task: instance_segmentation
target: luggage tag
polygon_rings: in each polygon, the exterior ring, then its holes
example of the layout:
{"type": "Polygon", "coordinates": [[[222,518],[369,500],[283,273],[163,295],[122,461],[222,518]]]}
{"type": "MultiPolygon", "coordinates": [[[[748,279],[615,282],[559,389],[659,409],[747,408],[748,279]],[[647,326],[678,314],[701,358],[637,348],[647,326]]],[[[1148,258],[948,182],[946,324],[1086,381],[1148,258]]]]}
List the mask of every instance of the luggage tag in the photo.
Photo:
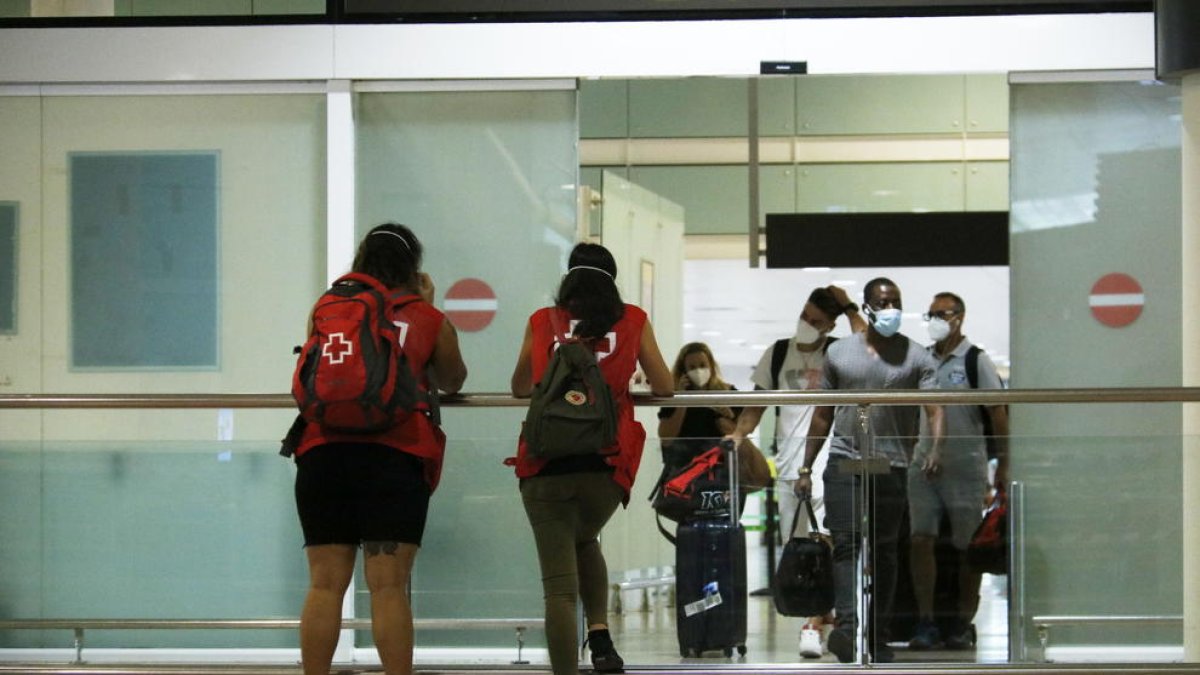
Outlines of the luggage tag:
{"type": "Polygon", "coordinates": [[[684,606],[684,610],[685,616],[690,617],[713,608],[722,604],[722,599],[719,590],[718,582],[714,581],[705,585],[703,589],[704,597],[696,601],[689,603],[684,606]]]}

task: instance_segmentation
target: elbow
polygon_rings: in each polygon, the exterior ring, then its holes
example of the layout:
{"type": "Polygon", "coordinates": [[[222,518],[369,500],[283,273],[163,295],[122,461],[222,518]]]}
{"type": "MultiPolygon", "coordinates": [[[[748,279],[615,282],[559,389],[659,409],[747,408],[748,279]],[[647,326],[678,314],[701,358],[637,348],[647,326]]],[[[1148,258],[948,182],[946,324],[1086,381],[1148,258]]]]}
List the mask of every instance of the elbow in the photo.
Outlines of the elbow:
{"type": "Polygon", "coordinates": [[[455,394],[461,391],[467,377],[468,372],[465,365],[460,368],[440,378],[439,387],[445,394],[455,394]]]}
{"type": "Polygon", "coordinates": [[[651,392],[654,396],[668,398],[673,397],[675,392],[672,386],[663,387],[658,385],[658,387],[651,385],[651,392]]]}

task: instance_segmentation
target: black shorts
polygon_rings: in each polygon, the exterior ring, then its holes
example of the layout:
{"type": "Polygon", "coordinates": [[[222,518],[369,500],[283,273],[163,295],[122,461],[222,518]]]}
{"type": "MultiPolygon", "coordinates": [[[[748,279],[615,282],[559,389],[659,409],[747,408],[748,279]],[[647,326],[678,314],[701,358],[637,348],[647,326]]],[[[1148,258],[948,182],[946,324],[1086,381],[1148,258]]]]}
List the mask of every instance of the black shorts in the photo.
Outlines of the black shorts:
{"type": "Polygon", "coordinates": [[[333,443],[313,448],[297,459],[295,497],[306,546],[333,544],[358,545],[365,541],[399,542],[420,545],[425,527],[431,491],[424,477],[423,459],[386,446],[362,443],[333,443]]]}

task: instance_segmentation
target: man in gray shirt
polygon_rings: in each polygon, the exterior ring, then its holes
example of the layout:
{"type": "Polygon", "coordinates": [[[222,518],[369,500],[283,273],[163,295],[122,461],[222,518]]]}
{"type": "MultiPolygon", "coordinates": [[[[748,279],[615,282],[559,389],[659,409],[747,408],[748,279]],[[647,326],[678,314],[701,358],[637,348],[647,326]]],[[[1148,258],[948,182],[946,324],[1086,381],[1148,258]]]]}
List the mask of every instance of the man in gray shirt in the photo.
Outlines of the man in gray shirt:
{"type": "MultiPolygon", "coordinates": [[[[858,430],[857,405],[817,407],[809,429],[804,462],[794,488],[802,496],[812,489],[811,469],[833,427],[828,465],[822,477],[825,485],[826,525],[833,538],[836,627],[828,638],[828,647],[843,664],[855,660],[857,618],[856,565],[865,533],[870,543],[872,578],[871,612],[866,627],[867,645],[874,662],[886,663],[895,659],[886,642],[896,582],[899,530],[906,507],[907,468],[919,433],[920,407],[874,405],[869,408],[870,432],[864,436],[858,430]],[[863,477],[869,478],[866,509],[869,519],[864,534],[861,525],[863,477]],[[878,465],[880,473],[864,473],[863,468],[878,465]]],[[[936,389],[936,363],[925,348],[899,333],[902,306],[901,291],[891,279],[877,278],[865,284],[863,309],[868,321],[868,332],[842,339],[829,348],[823,370],[822,389],[833,390],[936,389]]],[[[925,411],[930,423],[931,452],[939,452],[944,432],[942,406],[925,405],[925,411]]]]}
{"type": "MultiPolygon", "coordinates": [[[[991,423],[991,433],[997,442],[997,486],[1006,483],[1008,419],[1005,406],[954,405],[945,407],[946,439],[936,453],[924,439],[917,446],[913,464],[924,469],[908,473],[909,510],[911,523],[911,573],[919,620],[908,647],[922,651],[942,646],[957,650],[970,648],[976,640],[971,622],[978,606],[980,574],[971,570],[964,559],[967,546],[980,521],[988,487],[987,439],[983,436],[985,414],[991,423]],[[944,513],[950,519],[952,544],[958,552],[958,613],[945,636],[934,619],[934,594],[938,572],[934,547],[944,513]]],[[[955,293],[943,292],[935,296],[925,316],[933,345],[929,348],[937,363],[937,378],[939,389],[999,389],[1003,386],[993,362],[962,334],[966,303],[955,293]]],[[[928,429],[922,429],[922,437],[929,435],[928,429]]]]}

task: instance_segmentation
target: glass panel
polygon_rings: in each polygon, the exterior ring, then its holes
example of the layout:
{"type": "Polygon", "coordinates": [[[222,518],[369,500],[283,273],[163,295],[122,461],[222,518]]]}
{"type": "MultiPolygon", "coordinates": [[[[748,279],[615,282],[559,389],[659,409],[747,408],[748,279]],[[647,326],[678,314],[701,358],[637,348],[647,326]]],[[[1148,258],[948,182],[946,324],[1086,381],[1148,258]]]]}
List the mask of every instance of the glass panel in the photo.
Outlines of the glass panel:
{"type": "MultiPolygon", "coordinates": [[[[57,265],[44,274],[37,300],[43,314],[38,338],[47,352],[89,355],[73,348],[124,342],[123,334],[145,346],[115,356],[153,366],[171,365],[176,343],[188,345],[189,364],[205,366],[187,373],[161,369],[124,372],[73,371],[59,361],[48,361],[40,379],[45,391],[282,391],[295,361],[290,347],[303,341],[303,318],[324,279],[324,102],[320,95],[56,96],[43,100],[42,173],[44,227],[39,232],[40,257],[75,261],[76,271],[57,265]],[[104,296],[81,295],[98,262],[116,259],[120,266],[108,269],[104,296]],[[166,165],[194,160],[204,165],[202,180],[168,173],[166,165]],[[159,298],[163,309],[138,315],[150,302],[131,293],[140,283],[159,298]],[[83,164],[106,172],[102,182],[82,180],[83,164]],[[278,264],[263,264],[263,251],[287,252],[278,264]],[[276,331],[272,340],[261,337],[265,325],[276,331]],[[102,240],[108,242],[105,256],[94,255],[102,240]],[[104,319],[127,318],[114,326],[104,319]],[[92,316],[102,304],[107,315],[92,316]],[[84,192],[89,185],[100,193],[84,192]]],[[[205,439],[214,437],[213,416],[205,414],[188,425],[205,439]]],[[[253,433],[252,438],[277,439],[278,429],[247,429],[239,422],[236,434],[253,433]]],[[[112,364],[111,355],[95,354],[75,366],[112,364]]],[[[81,438],[106,438],[106,433],[93,428],[81,438]]],[[[160,431],[141,430],[148,439],[160,431]]]]}
{"type": "MultiPolygon", "coordinates": [[[[550,301],[576,237],[576,187],[578,174],[576,92],[565,90],[360,94],[356,100],[359,235],[377,223],[393,219],[411,226],[425,247],[424,266],[437,285],[436,302],[459,328],[459,341],[470,370],[469,391],[506,391],[529,314],[550,301]]],[[[418,615],[449,619],[542,616],[541,585],[532,543],[511,471],[500,463],[515,452],[514,432],[522,420],[519,410],[500,409],[481,411],[448,410],[444,422],[452,438],[442,482],[431,509],[430,533],[413,578],[414,607],[418,615]]],[[[512,631],[459,631],[429,633],[427,646],[509,650],[514,643],[512,631]]],[[[360,594],[356,613],[370,616],[365,597],[360,594]]],[[[358,642],[370,645],[370,635],[363,633],[358,642]]]]}
{"type": "MultiPolygon", "coordinates": [[[[0,520],[3,618],[296,618],[306,589],[305,563],[292,498],[293,466],[268,442],[162,441],[0,442],[0,489],[7,518],[0,520]]],[[[877,501],[872,527],[875,557],[847,561],[852,577],[846,589],[857,610],[882,583],[883,521],[898,522],[896,593],[888,643],[899,663],[1009,662],[1009,620],[1015,625],[1013,661],[1149,663],[1182,660],[1181,491],[1162,489],[1177,473],[1180,448],[1195,449],[1196,441],[1175,436],[1013,436],[1017,457],[1042,448],[1051,460],[1026,466],[1009,493],[1012,577],[983,573],[974,618],[974,647],[913,650],[914,602],[907,518],[913,507],[882,515],[877,501]],[[1114,494],[1063,475],[1122,475],[1126,488],[1114,494]],[[1092,583],[1110,577],[1135,591],[1092,583]],[[1125,471],[1131,451],[1138,457],[1139,472],[1125,471]],[[1132,615],[1148,618],[1105,624],[1104,620],[1132,615]]],[[[609,624],[627,668],[767,664],[786,669],[837,662],[836,656],[800,657],[797,639],[807,617],[781,615],[768,587],[798,503],[782,483],[754,491],[742,481],[742,519],[745,553],[728,564],[734,575],[726,582],[721,563],[694,573],[706,554],[688,542],[673,548],[660,536],[648,498],[664,459],[670,468],[718,444],[718,437],[681,434],[664,443],[651,434],[630,506],[608,522],[600,536],[608,564],[609,624]],[[679,621],[714,621],[740,603],[745,611],[746,637],[696,655],[679,642],[679,621]],[[655,566],[626,566],[620,549],[631,545],[667,551],[655,566]]],[[[510,473],[492,462],[497,447],[513,447],[513,437],[469,438],[455,432],[476,414],[514,427],[520,410],[456,410],[448,456],[459,464],[435,495],[413,585],[416,621],[481,618],[540,621],[542,614],[532,536],[510,473]]],[[[165,652],[120,650],[183,648],[190,659],[294,661],[298,642],[295,630],[89,630],[83,657],[90,661],[176,659],[165,652]],[[246,648],[284,651],[225,651],[246,648]]],[[[419,629],[416,662],[506,665],[518,657],[515,627],[501,624],[492,628],[419,629]]],[[[0,631],[0,648],[68,649],[72,637],[68,631],[0,631]]],[[[536,623],[522,634],[522,657],[538,668],[547,664],[544,635],[536,623]]],[[[935,613],[949,612],[942,573],[953,564],[942,557],[947,524],[938,539],[935,613]]],[[[148,416],[175,418],[194,414],[186,411],[97,411],[122,423],[148,416]]],[[[362,664],[378,663],[366,635],[360,635],[353,659],[362,664]]],[[[722,493],[700,502],[721,523],[722,493]]],[[[830,513],[833,469],[823,474],[826,515],[830,513]]],[[[288,410],[261,411],[275,423],[285,422],[288,410]]],[[[21,411],[58,423],[62,413],[21,411]]],[[[1108,411],[1159,407],[1107,403],[1108,411]]],[[[369,616],[360,590],[356,615],[369,616]]],[[[980,444],[981,438],[962,436],[947,441],[980,444]]],[[[855,520],[848,531],[852,539],[863,534],[855,520]]],[[[874,446],[899,440],[876,436],[874,446]]],[[[851,500],[865,496],[860,483],[851,500]]],[[[1015,409],[1018,418],[1035,405],[1015,409]]]]}
{"type": "MultiPolygon", "coordinates": [[[[1019,388],[1070,386],[1123,387],[1179,386],[1183,348],[1180,328],[1181,266],[1180,92],[1177,87],[1156,82],[1131,82],[1016,84],[1012,85],[1012,304],[1023,309],[1013,315],[1012,386],[1019,388]],[[1054,342],[1071,348],[1047,350],[1045,327],[1055,325],[1054,342]]],[[[1034,440],[1013,443],[1012,477],[1025,483],[1025,563],[1013,572],[1026,618],[1042,615],[1170,615],[1179,613],[1182,588],[1178,539],[1183,519],[1176,489],[1182,469],[1180,438],[1161,433],[1181,428],[1184,419],[1180,404],[1158,405],[1013,406],[1013,434],[1034,440]],[[1122,476],[1119,490],[1086,489],[1104,482],[1109,470],[1122,476]],[[1132,474],[1121,458],[1138,457],[1132,474]],[[1142,582],[1130,583],[1135,569],[1142,582]]],[[[1142,647],[1180,639],[1177,629],[1143,624],[1108,626],[1090,622],[1050,629],[1057,645],[1125,645],[1122,649],[1099,652],[1118,660],[1159,659],[1142,647]]],[[[1028,618],[1014,637],[1035,659],[1039,636],[1028,618]]],[[[1083,658],[1087,650],[1076,650],[1067,660],[1083,658]]]]}

